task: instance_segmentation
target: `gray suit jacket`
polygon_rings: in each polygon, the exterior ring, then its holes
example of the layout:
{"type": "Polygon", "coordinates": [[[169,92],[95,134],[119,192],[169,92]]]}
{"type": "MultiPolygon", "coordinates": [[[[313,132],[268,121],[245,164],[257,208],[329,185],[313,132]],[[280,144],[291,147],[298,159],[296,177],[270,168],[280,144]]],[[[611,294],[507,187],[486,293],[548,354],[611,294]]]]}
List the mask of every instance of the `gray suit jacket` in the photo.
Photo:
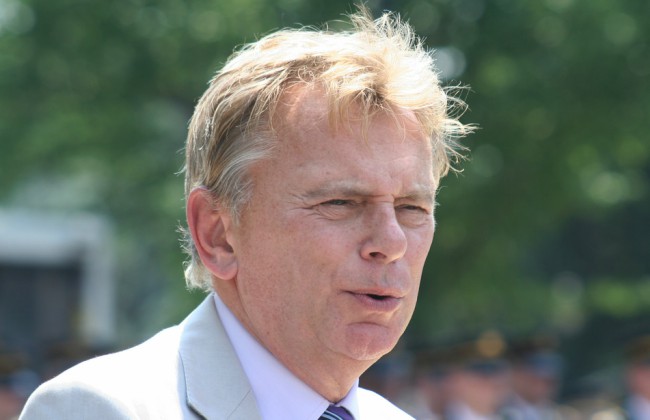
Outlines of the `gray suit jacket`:
{"type": "Polygon", "coordinates": [[[218,316],[211,295],[179,325],[162,331],[147,341],[131,349],[83,362],[39,387],[30,397],[21,415],[20,420],[49,419],[193,419],[197,418],[218,419],[239,419],[246,420],[259,419],[258,409],[249,383],[218,316]]]}
{"type": "MultiPolygon", "coordinates": [[[[161,419],[258,420],[260,416],[256,401],[245,373],[223,327],[215,307],[212,296],[208,296],[181,324],[162,331],[144,343],[125,351],[96,358],[79,364],[39,387],[30,397],[19,420],[136,419],[161,419]]],[[[359,389],[358,398],[361,419],[374,419],[407,420],[412,418],[379,395],[367,390],[359,389]]]]}

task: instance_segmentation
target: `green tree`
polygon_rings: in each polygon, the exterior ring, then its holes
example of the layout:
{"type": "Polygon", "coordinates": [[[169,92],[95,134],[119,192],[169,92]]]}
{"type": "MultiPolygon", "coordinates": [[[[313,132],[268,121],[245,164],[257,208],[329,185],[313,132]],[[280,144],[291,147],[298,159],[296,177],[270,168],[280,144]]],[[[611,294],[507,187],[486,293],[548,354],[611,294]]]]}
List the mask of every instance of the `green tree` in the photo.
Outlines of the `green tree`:
{"type": "MultiPolygon", "coordinates": [[[[472,86],[465,92],[470,109],[463,121],[476,123],[482,128],[465,142],[472,151],[460,174],[446,177],[439,194],[438,227],[423,279],[419,304],[407,341],[442,340],[495,327],[513,334],[544,328],[562,332],[576,355],[584,345],[596,346],[593,330],[607,324],[610,332],[650,314],[648,223],[649,210],[650,144],[647,140],[650,62],[650,4],[642,0],[619,2],[608,0],[409,0],[368,2],[372,10],[393,9],[409,19],[436,54],[445,84],[472,86]]],[[[228,58],[234,47],[280,27],[329,22],[332,26],[353,8],[351,1],[253,0],[230,2],[219,0],[127,0],[112,3],[88,0],[0,0],[0,204],[63,211],[86,210],[108,215],[116,225],[123,340],[128,343],[181,318],[202,295],[185,293],[176,226],[183,218],[181,166],[185,128],[194,105],[214,71],[228,58]]],[[[583,361],[585,371],[596,363],[583,361]]]]}

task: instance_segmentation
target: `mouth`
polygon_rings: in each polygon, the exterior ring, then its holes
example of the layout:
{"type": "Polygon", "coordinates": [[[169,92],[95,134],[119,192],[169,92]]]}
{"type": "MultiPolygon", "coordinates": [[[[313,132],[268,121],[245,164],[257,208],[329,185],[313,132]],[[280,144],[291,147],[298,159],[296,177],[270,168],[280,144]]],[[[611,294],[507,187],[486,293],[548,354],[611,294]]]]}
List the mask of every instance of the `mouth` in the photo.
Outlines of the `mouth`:
{"type": "Polygon", "coordinates": [[[365,294],[369,297],[374,300],[381,301],[391,298],[392,296],[385,295],[371,294],[365,294]]]}
{"type": "Polygon", "coordinates": [[[372,312],[393,312],[399,307],[402,300],[402,297],[395,294],[378,292],[350,292],[350,293],[361,307],[364,310],[372,312]]]}

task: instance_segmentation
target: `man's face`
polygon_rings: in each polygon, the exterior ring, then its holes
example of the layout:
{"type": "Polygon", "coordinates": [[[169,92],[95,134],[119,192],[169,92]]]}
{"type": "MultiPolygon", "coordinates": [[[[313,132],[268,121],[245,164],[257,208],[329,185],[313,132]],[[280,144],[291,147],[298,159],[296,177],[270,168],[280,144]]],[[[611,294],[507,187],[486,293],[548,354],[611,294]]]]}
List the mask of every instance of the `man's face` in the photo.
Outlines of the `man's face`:
{"type": "Polygon", "coordinates": [[[513,370],[512,380],[515,391],[522,397],[529,402],[535,404],[539,404],[547,402],[553,398],[558,385],[558,375],[553,373],[543,374],[535,370],[525,366],[519,366],[513,370]]]}
{"type": "Polygon", "coordinates": [[[454,390],[458,398],[464,402],[476,412],[489,416],[493,415],[505,401],[509,392],[509,379],[508,370],[504,370],[487,373],[480,373],[464,370],[458,372],[455,379],[454,390]]]}
{"type": "Polygon", "coordinates": [[[422,270],[434,233],[433,215],[435,183],[432,172],[431,147],[411,114],[403,114],[398,126],[393,118],[381,114],[372,119],[364,140],[360,121],[345,121],[337,132],[332,132],[328,124],[326,104],[319,90],[301,87],[285,93],[274,122],[279,145],[273,157],[255,164],[250,172],[254,186],[251,200],[243,209],[240,221],[229,235],[238,266],[235,280],[243,312],[240,316],[246,328],[288,367],[307,362],[374,361],[393,348],[409,322],[414,309],[422,270]]]}

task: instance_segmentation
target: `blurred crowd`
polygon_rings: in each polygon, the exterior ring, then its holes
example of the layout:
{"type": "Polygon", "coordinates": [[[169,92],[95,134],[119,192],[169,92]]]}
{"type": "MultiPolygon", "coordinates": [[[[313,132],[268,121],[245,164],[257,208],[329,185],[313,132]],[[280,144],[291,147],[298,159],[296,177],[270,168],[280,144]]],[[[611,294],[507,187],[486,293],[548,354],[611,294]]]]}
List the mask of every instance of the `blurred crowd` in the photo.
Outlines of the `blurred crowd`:
{"type": "Polygon", "coordinates": [[[364,384],[391,399],[419,420],[624,420],[650,420],[650,336],[636,338],[626,346],[624,364],[621,368],[620,392],[614,393],[595,390],[567,397],[560,394],[565,363],[558,350],[559,344],[555,336],[541,335],[507,342],[501,335],[489,330],[476,338],[445,346],[436,346],[415,352],[410,364],[403,360],[388,358],[364,376],[364,384]]]}
{"type": "MultiPolygon", "coordinates": [[[[380,393],[396,403],[419,420],[650,420],[650,336],[637,337],[625,347],[625,363],[621,368],[622,387],[620,394],[592,393],[573,398],[560,397],[565,363],[559,351],[559,343],[554,336],[542,335],[507,341],[497,332],[487,331],[474,338],[447,345],[432,346],[412,352],[390,355],[371,368],[362,378],[363,385],[380,393]]],[[[27,398],[40,382],[95,354],[77,343],[59,344],[48,350],[46,360],[39,365],[30,363],[28,355],[5,348],[0,344],[0,420],[16,419],[27,398]]]]}
{"type": "Polygon", "coordinates": [[[91,349],[87,346],[75,340],[71,341],[51,343],[39,351],[31,352],[11,349],[0,340],[0,420],[12,420],[17,419],[28,397],[42,382],[51,378],[80,362],[101,353],[105,353],[106,349],[91,349]]]}
{"type": "Polygon", "coordinates": [[[11,352],[4,348],[0,348],[0,420],[7,420],[15,418],[22,408],[23,405],[29,395],[39,383],[39,379],[35,372],[28,368],[27,358],[21,352],[11,352]]]}

